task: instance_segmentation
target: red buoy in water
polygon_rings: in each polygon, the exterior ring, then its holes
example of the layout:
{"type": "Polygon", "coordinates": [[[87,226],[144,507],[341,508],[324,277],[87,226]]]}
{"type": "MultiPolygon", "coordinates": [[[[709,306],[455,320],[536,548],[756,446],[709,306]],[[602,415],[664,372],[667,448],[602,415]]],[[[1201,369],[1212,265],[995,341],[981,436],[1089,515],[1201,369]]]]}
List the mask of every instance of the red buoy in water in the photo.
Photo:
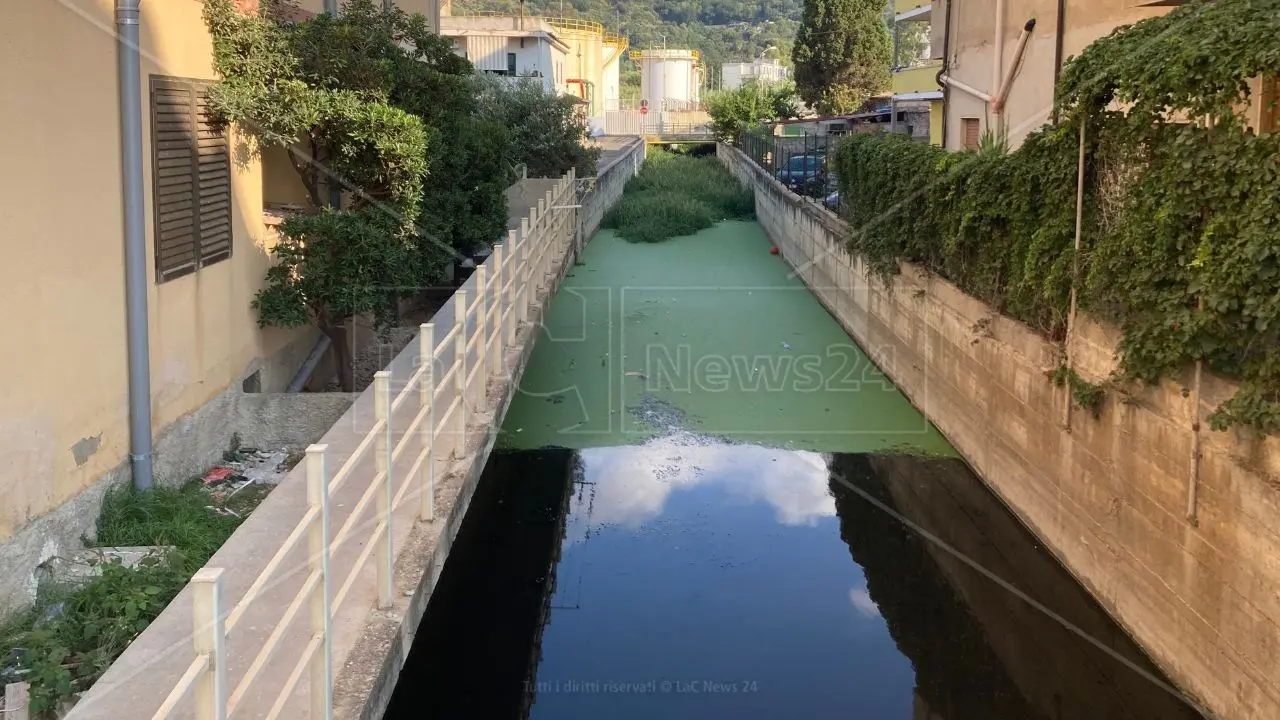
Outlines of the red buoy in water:
{"type": "Polygon", "coordinates": [[[772,246],[770,252],[771,255],[777,255],[779,254],[779,250],[776,246],[772,246]]]}

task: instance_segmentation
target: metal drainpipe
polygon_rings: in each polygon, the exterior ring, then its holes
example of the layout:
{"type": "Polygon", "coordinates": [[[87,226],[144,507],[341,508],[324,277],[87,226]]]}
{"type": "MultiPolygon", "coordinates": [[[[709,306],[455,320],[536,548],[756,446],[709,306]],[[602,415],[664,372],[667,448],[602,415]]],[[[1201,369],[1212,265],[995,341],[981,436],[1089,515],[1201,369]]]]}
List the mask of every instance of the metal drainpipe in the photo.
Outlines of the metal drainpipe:
{"type": "MultiPolygon", "coordinates": [[[[946,4],[944,23],[943,44],[943,65],[938,77],[940,78],[948,71],[950,60],[950,40],[952,11],[953,5],[960,0],[945,0],[946,4]]],[[[948,111],[950,107],[950,86],[944,83],[939,79],[939,83],[943,88],[943,112],[941,146],[946,150],[948,137],[948,111]]]]}
{"type": "Polygon", "coordinates": [[[116,0],[117,69],[119,97],[125,278],[130,455],[133,485],[137,490],[147,490],[153,486],[151,395],[149,369],[148,289],[144,204],[143,167],[139,36],[140,0],[116,0]]]}

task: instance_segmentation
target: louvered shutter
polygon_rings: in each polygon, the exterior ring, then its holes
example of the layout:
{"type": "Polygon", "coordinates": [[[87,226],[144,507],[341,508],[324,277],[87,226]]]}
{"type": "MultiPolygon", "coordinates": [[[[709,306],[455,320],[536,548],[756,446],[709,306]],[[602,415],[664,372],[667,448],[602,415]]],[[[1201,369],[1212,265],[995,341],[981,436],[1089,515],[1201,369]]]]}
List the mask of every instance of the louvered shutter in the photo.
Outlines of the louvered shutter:
{"type": "Polygon", "coordinates": [[[151,80],[152,133],[155,220],[155,253],[157,281],[162,282],[187,274],[230,256],[231,246],[230,164],[227,141],[223,130],[212,122],[206,82],[154,76],[151,80]]]}
{"type": "Polygon", "coordinates": [[[963,134],[962,139],[963,145],[963,149],[977,149],[980,144],[980,121],[976,118],[962,118],[962,126],[963,134]]]}

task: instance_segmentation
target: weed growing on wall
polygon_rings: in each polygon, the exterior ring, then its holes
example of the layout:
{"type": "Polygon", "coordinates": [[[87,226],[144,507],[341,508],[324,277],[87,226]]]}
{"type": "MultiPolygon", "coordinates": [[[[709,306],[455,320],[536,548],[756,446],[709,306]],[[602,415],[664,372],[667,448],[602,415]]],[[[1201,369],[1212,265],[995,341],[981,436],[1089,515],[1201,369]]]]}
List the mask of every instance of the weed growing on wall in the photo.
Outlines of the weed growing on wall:
{"type": "Polygon", "coordinates": [[[737,181],[714,157],[655,151],[650,152],[641,172],[627,184],[623,196],[604,218],[603,226],[617,230],[621,237],[634,242],[656,242],[674,237],[690,235],[728,219],[750,219],[754,217],[754,194],[737,181]]]}
{"type": "Polygon", "coordinates": [[[856,229],[849,243],[882,277],[891,277],[904,259],[938,273],[975,296],[1056,339],[1064,337],[1072,284],[1077,288],[1080,307],[1121,327],[1119,381],[1157,382],[1200,359],[1212,370],[1240,378],[1240,390],[1209,417],[1215,430],[1244,424],[1263,432],[1280,432],[1280,165],[1280,134],[1249,127],[1250,82],[1280,74],[1280,0],[1235,0],[1231,2],[1196,2],[1118,30],[1089,47],[1065,66],[1057,100],[1058,124],[1036,131],[1015,151],[947,152],[896,136],[855,136],[842,143],[834,159],[846,215],[856,229]],[[1085,193],[1079,276],[1073,273],[1077,163],[1081,125],[1085,128],[1085,193]]]}

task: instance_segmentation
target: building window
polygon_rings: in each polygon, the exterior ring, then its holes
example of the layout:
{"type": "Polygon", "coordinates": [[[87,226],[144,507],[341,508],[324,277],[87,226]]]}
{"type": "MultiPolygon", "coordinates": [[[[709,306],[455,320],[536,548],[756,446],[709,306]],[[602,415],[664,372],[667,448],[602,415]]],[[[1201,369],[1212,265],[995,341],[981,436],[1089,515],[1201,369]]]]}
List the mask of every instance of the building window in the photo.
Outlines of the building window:
{"type": "Polygon", "coordinates": [[[978,148],[980,143],[980,122],[978,118],[961,118],[962,131],[961,135],[962,143],[962,149],[970,150],[978,148]]]}
{"type": "Polygon", "coordinates": [[[514,77],[517,73],[517,55],[514,53],[507,53],[507,74],[514,77]]]}
{"type": "Polygon", "coordinates": [[[210,82],[152,75],[151,80],[151,142],[155,217],[154,234],[156,281],[163,282],[181,276],[230,257],[232,248],[230,175],[228,144],[223,129],[212,121],[207,89],[210,82]]]}

